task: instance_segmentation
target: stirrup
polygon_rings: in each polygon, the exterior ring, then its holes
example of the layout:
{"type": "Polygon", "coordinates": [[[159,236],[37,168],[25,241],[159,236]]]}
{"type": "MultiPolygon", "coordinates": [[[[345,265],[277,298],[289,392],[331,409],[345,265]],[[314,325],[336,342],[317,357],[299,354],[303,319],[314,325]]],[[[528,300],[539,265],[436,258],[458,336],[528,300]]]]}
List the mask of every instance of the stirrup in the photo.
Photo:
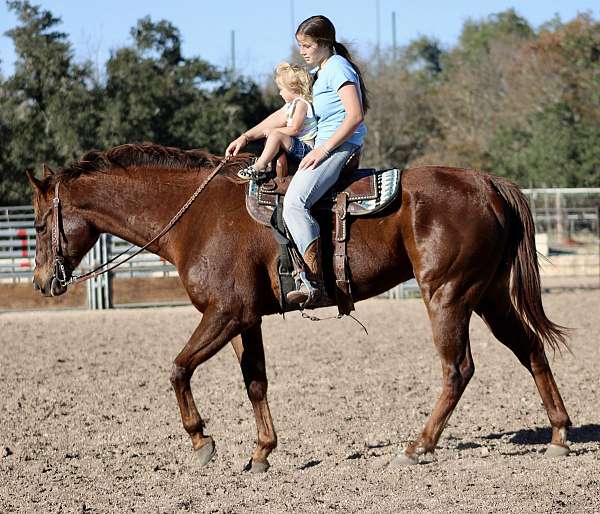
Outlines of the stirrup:
{"type": "Polygon", "coordinates": [[[305,308],[317,302],[320,298],[322,293],[321,289],[317,284],[317,288],[306,276],[306,272],[302,271],[296,276],[296,289],[290,292],[285,296],[289,303],[295,304],[299,304],[301,308],[305,308]]]}
{"type": "Polygon", "coordinates": [[[242,169],[237,172],[237,176],[241,179],[249,181],[251,180],[258,181],[264,180],[270,176],[270,174],[267,170],[259,171],[255,169],[253,165],[251,165],[242,169]]]}

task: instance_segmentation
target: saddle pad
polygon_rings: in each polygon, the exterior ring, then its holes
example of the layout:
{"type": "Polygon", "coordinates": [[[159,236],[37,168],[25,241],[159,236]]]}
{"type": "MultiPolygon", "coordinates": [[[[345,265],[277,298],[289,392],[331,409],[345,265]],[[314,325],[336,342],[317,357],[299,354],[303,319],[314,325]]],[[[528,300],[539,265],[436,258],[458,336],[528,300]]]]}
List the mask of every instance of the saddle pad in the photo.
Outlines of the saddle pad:
{"type": "MultiPolygon", "coordinates": [[[[343,191],[348,193],[348,214],[355,216],[373,214],[385,208],[397,196],[400,186],[401,170],[394,168],[385,170],[376,170],[370,169],[358,170],[350,177],[344,177],[314,205],[312,209],[329,210],[333,209],[333,202],[338,193],[343,191]]],[[[269,224],[270,215],[282,195],[264,190],[256,181],[250,181],[247,188],[246,206],[251,216],[257,221],[264,224],[269,224]]]]}
{"type": "Polygon", "coordinates": [[[355,216],[375,213],[386,207],[398,194],[400,183],[401,170],[395,168],[386,170],[378,170],[374,176],[376,178],[378,195],[372,198],[364,198],[350,199],[348,209],[348,213],[355,216]]]}

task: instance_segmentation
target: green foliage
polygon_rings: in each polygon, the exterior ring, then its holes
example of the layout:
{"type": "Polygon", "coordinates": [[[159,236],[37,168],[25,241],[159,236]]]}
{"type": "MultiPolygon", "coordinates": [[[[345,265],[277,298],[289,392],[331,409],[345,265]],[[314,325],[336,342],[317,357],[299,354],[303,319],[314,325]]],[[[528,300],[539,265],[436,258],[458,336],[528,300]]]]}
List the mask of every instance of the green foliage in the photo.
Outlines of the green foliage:
{"type": "Polygon", "coordinates": [[[579,124],[577,115],[564,102],[546,107],[544,111],[532,114],[527,127],[500,128],[491,143],[489,150],[494,173],[507,176],[515,180],[524,187],[593,187],[599,183],[600,175],[600,144],[600,127],[579,124]]]}
{"type": "MultiPolygon", "coordinates": [[[[395,61],[388,56],[380,57],[380,63],[377,69],[365,67],[365,79],[370,95],[371,107],[366,116],[366,124],[368,128],[368,134],[362,160],[365,165],[374,167],[397,166],[405,166],[423,153],[430,139],[438,132],[437,123],[429,99],[433,92],[438,74],[435,66],[412,46],[395,61]]],[[[432,62],[439,62],[436,56],[432,62]]],[[[427,51],[426,56],[432,55],[427,51]]]]}
{"type": "Polygon", "coordinates": [[[3,130],[0,191],[0,203],[13,203],[26,201],[29,195],[24,170],[36,167],[42,162],[57,164],[81,154],[83,150],[93,144],[97,122],[97,102],[94,87],[91,83],[91,69],[88,64],[80,65],[73,63],[71,48],[64,33],[54,30],[61,21],[49,12],[32,5],[27,1],[10,1],[8,6],[17,13],[20,25],[6,33],[13,39],[17,55],[15,73],[2,84],[3,93],[0,97],[0,125],[3,130]]]}
{"type": "Polygon", "coordinates": [[[99,133],[103,146],[109,147],[120,143],[145,140],[178,147],[203,147],[220,154],[231,139],[266,115],[260,92],[256,85],[243,79],[230,80],[227,74],[219,71],[213,66],[198,57],[186,59],[182,56],[179,31],[167,21],[154,23],[148,18],[143,18],[131,32],[134,39],[134,45],[117,51],[107,63],[107,77],[104,99],[105,105],[99,133]]]}
{"type": "Polygon", "coordinates": [[[464,25],[459,41],[458,48],[471,58],[481,58],[482,53],[488,53],[492,45],[500,39],[508,37],[525,40],[531,38],[534,34],[533,30],[525,19],[520,16],[511,8],[506,11],[491,15],[485,21],[480,21],[468,20],[464,25]]]}
{"type": "Polygon", "coordinates": [[[0,155],[0,205],[29,202],[29,188],[23,170],[39,167],[43,161],[58,167],[94,148],[106,149],[122,143],[148,141],[176,147],[203,147],[215,153],[222,153],[229,141],[269,113],[261,91],[254,83],[242,78],[232,79],[229,75],[198,57],[186,58],[182,55],[180,31],[168,21],[153,22],[149,17],[141,18],[131,32],[133,44],[115,51],[107,63],[103,84],[94,81],[90,63],[78,64],[73,62],[71,47],[64,33],[54,30],[61,21],[50,13],[25,1],[9,1],[8,6],[18,14],[19,26],[6,33],[14,40],[17,58],[14,75],[2,82],[0,97],[0,133],[2,144],[0,155]]]}
{"type": "Polygon", "coordinates": [[[445,53],[441,48],[439,41],[425,36],[422,36],[409,44],[405,52],[407,60],[410,64],[421,66],[426,72],[432,76],[439,74],[442,70],[442,59],[445,53]]]}
{"type": "Polygon", "coordinates": [[[510,10],[479,21],[470,20],[465,23],[458,46],[441,56],[442,69],[429,91],[426,102],[433,114],[433,127],[437,129],[420,155],[413,159],[412,164],[438,163],[484,169],[509,177],[525,187],[598,187],[600,182],[600,24],[589,15],[580,15],[566,24],[555,19],[535,33],[514,11],[510,10]]]}

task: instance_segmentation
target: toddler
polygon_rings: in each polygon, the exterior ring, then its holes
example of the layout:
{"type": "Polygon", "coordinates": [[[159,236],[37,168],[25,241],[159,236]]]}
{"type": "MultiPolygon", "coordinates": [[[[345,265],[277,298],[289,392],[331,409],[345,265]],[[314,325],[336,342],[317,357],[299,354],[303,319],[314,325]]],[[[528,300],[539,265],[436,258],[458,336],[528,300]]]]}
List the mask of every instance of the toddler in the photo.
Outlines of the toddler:
{"type": "MultiPolygon", "coordinates": [[[[307,153],[313,149],[317,128],[317,121],[314,115],[311,100],[312,77],[304,68],[284,62],[278,65],[275,74],[275,82],[279,88],[279,92],[286,104],[268,118],[272,122],[263,128],[262,132],[266,140],[264,150],[254,164],[239,171],[237,176],[245,180],[258,180],[264,178],[267,174],[267,166],[280,150],[284,149],[291,158],[299,163],[307,153]]],[[[237,139],[244,138],[242,145],[247,143],[258,125],[237,139]]],[[[237,140],[229,146],[227,153],[235,148],[237,140]]]]}

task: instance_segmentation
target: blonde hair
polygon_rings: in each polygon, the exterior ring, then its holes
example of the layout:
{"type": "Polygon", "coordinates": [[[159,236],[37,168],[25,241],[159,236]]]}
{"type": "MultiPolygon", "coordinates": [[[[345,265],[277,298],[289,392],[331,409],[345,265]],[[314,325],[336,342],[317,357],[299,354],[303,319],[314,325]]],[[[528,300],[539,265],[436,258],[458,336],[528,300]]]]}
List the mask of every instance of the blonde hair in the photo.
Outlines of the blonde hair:
{"type": "Polygon", "coordinates": [[[312,89],[313,79],[306,69],[300,66],[285,62],[281,62],[277,67],[275,73],[275,81],[283,86],[290,91],[299,95],[307,101],[312,101],[312,89]]]}

